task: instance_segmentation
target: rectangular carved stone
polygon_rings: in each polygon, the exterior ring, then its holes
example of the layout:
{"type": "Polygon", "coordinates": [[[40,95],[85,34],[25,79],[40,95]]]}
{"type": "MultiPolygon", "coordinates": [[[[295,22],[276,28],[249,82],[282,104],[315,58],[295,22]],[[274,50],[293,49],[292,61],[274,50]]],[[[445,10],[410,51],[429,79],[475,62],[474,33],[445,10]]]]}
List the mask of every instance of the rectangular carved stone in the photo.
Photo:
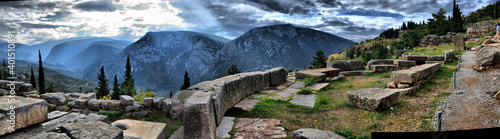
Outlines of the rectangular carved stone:
{"type": "Polygon", "coordinates": [[[412,84],[423,79],[436,72],[442,66],[438,63],[433,63],[431,64],[426,64],[410,68],[411,69],[396,71],[392,72],[391,77],[392,80],[397,83],[405,83],[412,84]]]}
{"type": "Polygon", "coordinates": [[[186,101],[183,108],[184,114],[183,113],[184,129],[184,138],[187,139],[201,138],[205,138],[216,139],[216,127],[213,103],[210,92],[206,91],[197,91],[186,101]]]}
{"type": "Polygon", "coordinates": [[[14,131],[15,130],[23,128],[35,124],[40,123],[47,119],[47,113],[48,109],[46,100],[39,99],[29,98],[17,96],[13,97],[4,96],[0,98],[0,136],[14,131]],[[13,127],[9,129],[12,125],[13,127]]]}
{"type": "Polygon", "coordinates": [[[464,37],[461,35],[457,35],[453,37],[453,42],[455,47],[455,51],[460,51],[464,50],[465,42],[464,37]]]}
{"type": "Polygon", "coordinates": [[[269,86],[277,86],[286,81],[286,80],[288,76],[288,72],[285,68],[281,67],[277,67],[279,68],[274,68],[264,71],[270,73],[270,79],[269,86]]]}
{"type": "Polygon", "coordinates": [[[351,105],[361,109],[372,111],[380,111],[390,107],[395,104],[399,102],[400,93],[398,90],[394,89],[390,89],[370,88],[367,88],[356,91],[350,91],[346,94],[350,104],[351,105]]]}
{"type": "Polygon", "coordinates": [[[397,69],[397,66],[395,65],[371,65],[371,68],[369,68],[373,70],[371,71],[378,72],[384,72],[393,71],[397,69]]]}
{"type": "Polygon", "coordinates": [[[399,67],[409,68],[415,66],[416,64],[416,62],[412,60],[395,60],[394,59],[393,64],[399,67]]]}

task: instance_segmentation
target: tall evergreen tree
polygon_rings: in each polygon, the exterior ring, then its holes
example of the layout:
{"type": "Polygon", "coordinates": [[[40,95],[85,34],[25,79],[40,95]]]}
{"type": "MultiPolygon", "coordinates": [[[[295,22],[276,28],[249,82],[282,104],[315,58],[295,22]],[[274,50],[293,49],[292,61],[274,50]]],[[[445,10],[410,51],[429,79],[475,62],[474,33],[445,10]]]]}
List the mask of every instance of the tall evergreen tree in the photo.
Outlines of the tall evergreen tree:
{"type": "Polygon", "coordinates": [[[104,96],[110,95],[109,94],[109,90],[107,81],[109,81],[106,78],[104,70],[104,68],[102,65],[100,72],[97,77],[99,81],[97,86],[96,89],[97,91],[96,96],[99,100],[100,99],[104,96]]]}
{"type": "Polygon", "coordinates": [[[39,84],[39,90],[40,94],[45,94],[45,85],[44,72],[42,64],[42,60],[40,50],[39,51],[39,78],[38,76],[39,84]]]}
{"type": "Polygon", "coordinates": [[[232,75],[235,74],[240,73],[240,71],[237,67],[236,65],[231,65],[229,69],[228,70],[228,75],[232,75]]]}
{"type": "Polygon", "coordinates": [[[463,32],[465,31],[463,27],[464,21],[462,19],[462,15],[461,17],[462,12],[461,12],[459,7],[457,3],[456,5],[456,0],[454,0],[453,5],[453,10],[451,22],[452,30],[454,32],[463,32]]]}
{"type": "Polygon", "coordinates": [[[123,94],[132,96],[136,94],[136,90],[135,88],[133,76],[132,77],[131,71],[130,58],[131,57],[127,56],[126,69],[124,77],[124,80],[121,87],[121,93],[123,94]]]}
{"type": "Polygon", "coordinates": [[[33,70],[33,68],[31,68],[30,84],[32,84],[33,88],[36,89],[36,85],[35,78],[33,70]]]}
{"type": "Polygon", "coordinates": [[[189,86],[190,88],[190,79],[188,75],[188,73],[189,72],[185,71],[184,78],[184,82],[182,86],[181,85],[181,90],[186,90],[189,86]]]}
{"type": "Polygon", "coordinates": [[[326,63],[327,57],[325,56],[323,51],[320,50],[316,52],[316,56],[313,56],[313,60],[314,59],[311,63],[314,69],[315,68],[326,68],[326,63]]]}
{"type": "Polygon", "coordinates": [[[403,24],[401,28],[401,30],[407,30],[406,22],[405,24],[403,21],[403,24]]]}
{"type": "Polygon", "coordinates": [[[115,73],[113,84],[113,93],[111,97],[116,100],[120,99],[121,91],[119,87],[119,84],[117,79],[117,75],[115,73]]]}

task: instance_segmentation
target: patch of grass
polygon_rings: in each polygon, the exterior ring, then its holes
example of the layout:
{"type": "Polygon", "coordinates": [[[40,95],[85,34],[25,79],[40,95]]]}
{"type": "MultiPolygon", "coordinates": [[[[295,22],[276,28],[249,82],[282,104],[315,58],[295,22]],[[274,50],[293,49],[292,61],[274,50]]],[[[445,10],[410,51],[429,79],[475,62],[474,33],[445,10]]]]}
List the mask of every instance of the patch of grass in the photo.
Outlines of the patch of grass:
{"type": "Polygon", "coordinates": [[[102,112],[102,115],[104,115],[108,116],[110,122],[113,122],[117,120],[121,119],[121,118],[124,113],[121,109],[120,111],[106,111],[102,112]]]}
{"type": "Polygon", "coordinates": [[[316,80],[313,78],[306,78],[301,81],[303,81],[305,86],[308,87],[306,86],[310,86],[316,83],[316,80]]]}
{"type": "Polygon", "coordinates": [[[329,97],[322,95],[318,95],[318,99],[315,101],[315,105],[314,109],[321,111],[326,111],[330,109],[331,108],[330,105],[331,99],[329,97]]]}
{"type": "Polygon", "coordinates": [[[308,87],[301,87],[298,92],[295,93],[300,94],[312,94],[313,93],[313,89],[312,89],[308,87]]]}
{"type": "Polygon", "coordinates": [[[430,120],[421,120],[421,122],[419,126],[419,129],[417,129],[421,132],[430,131],[435,131],[434,126],[428,121],[430,120]]]}
{"type": "Polygon", "coordinates": [[[354,135],[354,132],[352,130],[345,128],[341,130],[336,130],[334,131],[335,133],[340,135],[348,139],[362,139],[369,138],[369,135],[364,135],[360,136],[354,135]]]}
{"type": "Polygon", "coordinates": [[[362,128],[362,130],[367,130],[380,128],[381,126],[382,125],[378,122],[374,123],[372,123],[362,128]]]}
{"type": "Polygon", "coordinates": [[[335,109],[339,109],[345,107],[349,107],[350,105],[347,99],[343,98],[345,99],[337,99],[333,100],[333,104],[334,104],[333,108],[335,109]]]}

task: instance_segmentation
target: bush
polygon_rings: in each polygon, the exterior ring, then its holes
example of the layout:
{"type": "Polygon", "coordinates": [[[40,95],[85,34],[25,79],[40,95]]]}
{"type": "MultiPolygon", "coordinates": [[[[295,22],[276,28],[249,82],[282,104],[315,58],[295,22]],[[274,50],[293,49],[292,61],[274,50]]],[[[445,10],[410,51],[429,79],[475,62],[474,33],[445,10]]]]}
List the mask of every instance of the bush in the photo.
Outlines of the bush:
{"type": "Polygon", "coordinates": [[[347,59],[345,55],[341,54],[333,54],[329,56],[328,55],[327,61],[334,60],[346,60],[347,59]]]}
{"type": "Polygon", "coordinates": [[[313,92],[313,90],[311,88],[307,87],[301,87],[299,91],[298,90],[297,94],[312,94],[313,92]]]}
{"type": "Polygon", "coordinates": [[[316,80],[313,78],[306,78],[301,81],[303,81],[305,86],[308,87],[306,86],[310,86],[316,83],[316,80]]]}
{"type": "Polygon", "coordinates": [[[493,31],[488,34],[485,35],[487,36],[495,36],[496,34],[496,30],[493,31]]]}
{"type": "Polygon", "coordinates": [[[102,100],[111,100],[111,96],[108,94],[107,96],[103,96],[99,99],[102,100]]]}
{"type": "Polygon", "coordinates": [[[143,99],[146,98],[151,98],[156,97],[156,94],[153,92],[146,92],[144,93],[140,93],[134,96],[133,95],[134,101],[135,101],[143,103],[143,99]]]}

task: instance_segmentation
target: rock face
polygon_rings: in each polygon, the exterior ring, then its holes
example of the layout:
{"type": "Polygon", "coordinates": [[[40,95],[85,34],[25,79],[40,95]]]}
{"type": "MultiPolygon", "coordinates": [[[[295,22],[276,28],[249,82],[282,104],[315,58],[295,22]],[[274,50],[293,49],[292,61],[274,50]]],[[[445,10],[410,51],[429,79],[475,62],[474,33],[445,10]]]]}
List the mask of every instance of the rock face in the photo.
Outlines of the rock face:
{"type": "Polygon", "coordinates": [[[0,113],[0,136],[14,131],[15,130],[23,128],[35,124],[40,123],[47,119],[47,113],[48,111],[47,102],[41,99],[28,98],[16,96],[11,98],[4,96],[0,98],[0,113]],[[11,109],[11,106],[13,106],[16,108],[11,109]]]}
{"type": "Polygon", "coordinates": [[[165,139],[167,135],[167,125],[164,123],[160,123],[144,121],[135,120],[127,119],[124,119],[113,122],[112,124],[118,127],[120,124],[121,129],[123,129],[123,134],[125,138],[133,138],[152,139],[165,139]]]}
{"type": "Polygon", "coordinates": [[[500,63],[500,48],[496,47],[486,47],[482,48],[477,52],[476,61],[480,66],[490,66],[499,65],[500,63]]]}
{"type": "Polygon", "coordinates": [[[341,71],[350,71],[361,70],[365,70],[364,63],[360,60],[333,60],[331,61],[327,61],[327,68],[337,68],[341,71]]]}
{"type": "Polygon", "coordinates": [[[399,102],[400,93],[398,90],[392,89],[369,88],[368,88],[367,88],[356,91],[349,91],[346,95],[349,101],[350,105],[354,106],[361,109],[372,111],[380,111],[390,107],[395,104],[399,102]]]}
{"type": "Polygon", "coordinates": [[[445,57],[445,61],[448,62],[453,62],[454,58],[455,58],[454,51],[455,50],[449,50],[447,51],[443,51],[443,56],[445,57]]]}
{"type": "Polygon", "coordinates": [[[414,84],[428,77],[436,72],[440,69],[441,65],[438,63],[433,63],[431,64],[426,64],[410,68],[410,69],[392,72],[391,77],[391,78],[396,84],[401,83],[414,84]]]}
{"type": "Polygon", "coordinates": [[[237,129],[234,135],[235,139],[259,138],[267,138],[265,139],[274,138],[283,138],[287,137],[285,130],[281,125],[281,121],[276,119],[269,119],[249,118],[240,118],[236,121],[235,125],[236,129],[237,129]]]}
{"type": "Polygon", "coordinates": [[[103,138],[112,139],[121,139],[125,136],[123,136],[123,131],[117,127],[115,127],[100,121],[96,121],[92,122],[80,122],[70,123],[64,124],[61,128],[62,131],[66,132],[67,135],[72,138],[78,138],[99,139],[103,138]]]}
{"type": "Polygon", "coordinates": [[[465,46],[465,40],[463,36],[462,35],[458,35],[453,37],[453,42],[455,47],[455,51],[460,51],[464,50],[465,46]]]}
{"type": "Polygon", "coordinates": [[[183,122],[184,120],[184,138],[198,138],[202,137],[216,139],[216,123],[214,112],[212,99],[210,93],[212,92],[207,92],[197,91],[185,102],[183,110],[185,112],[183,122]]]}
{"type": "Polygon", "coordinates": [[[345,139],[345,137],[339,135],[334,133],[334,132],[323,130],[308,128],[304,128],[297,130],[293,131],[293,136],[294,138],[309,139],[345,139]]]}

